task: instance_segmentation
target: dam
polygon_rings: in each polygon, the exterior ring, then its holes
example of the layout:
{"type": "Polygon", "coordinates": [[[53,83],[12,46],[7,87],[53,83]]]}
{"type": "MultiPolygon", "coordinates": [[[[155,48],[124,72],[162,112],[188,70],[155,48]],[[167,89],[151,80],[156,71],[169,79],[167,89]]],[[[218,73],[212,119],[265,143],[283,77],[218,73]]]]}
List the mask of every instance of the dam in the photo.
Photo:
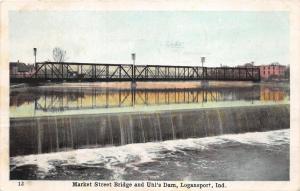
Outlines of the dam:
{"type": "Polygon", "coordinates": [[[87,115],[59,116],[55,117],[24,118],[16,119],[11,121],[10,137],[11,143],[10,149],[11,156],[31,154],[37,154],[62,151],[73,149],[96,147],[104,147],[108,145],[113,145],[117,146],[127,144],[151,142],[156,142],[168,140],[195,138],[237,133],[252,132],[284,129],[289,128],[289,105],[276,105],[274,106],[269,106],[222,108],[206,109],[194,111],[185,110],[183,111],[169,111],[150,113],[130,113],[87,115]],[[17,149],[22,147],[22,151],[17,149]]]}

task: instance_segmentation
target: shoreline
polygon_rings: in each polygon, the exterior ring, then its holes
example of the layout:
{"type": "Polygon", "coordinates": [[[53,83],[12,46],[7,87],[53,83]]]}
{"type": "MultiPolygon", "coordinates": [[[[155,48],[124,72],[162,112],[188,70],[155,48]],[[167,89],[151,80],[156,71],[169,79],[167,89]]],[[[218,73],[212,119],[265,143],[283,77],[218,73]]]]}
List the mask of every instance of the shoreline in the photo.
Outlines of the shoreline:
{"type": "MultiPolygon", "coordinates": [[[[34,85],[30,84],[18,84],[10,85],[10,88],[18,88],[19,85],[23,85],[20,87],[41,87],[45,86],[54,87],[64,87],[62,88],[71,87],[102,87],[107,88],[105,87],[111,88],[109,87],[116,88],[131,88],[131,82],[80,82],[72,83],[68,82],[65,82],[61,83],[43,83],[34,85]]],[[[201,87],[201,82],[203,81],[183,81],[171,82],[173,81],[167,82],[159,82],[155,81],[155,82],[150,81],[148,82],[135,82],[137,83],[137,87],[148,88],[182,88],[180,87],[187,88],[196,88],[201,87]]],[[[252,86],[260,83],[251,82],[231,81],[209,81],[209,86],[235,87],[239,87],[252,86]]]]}

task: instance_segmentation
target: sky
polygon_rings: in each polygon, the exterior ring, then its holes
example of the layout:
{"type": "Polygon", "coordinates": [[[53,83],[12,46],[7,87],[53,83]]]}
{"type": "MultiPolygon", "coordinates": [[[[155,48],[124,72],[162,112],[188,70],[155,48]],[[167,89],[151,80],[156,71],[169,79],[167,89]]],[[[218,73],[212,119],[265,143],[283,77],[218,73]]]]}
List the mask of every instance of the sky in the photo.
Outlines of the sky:
{"type": "Polygon", "coordinates": [[[54,47],[59,47],[67,51],[67,62],[80,62],[113,63],[131,64],[131,53],[136,53],[136,65],[143,65],[151,64],[156,65],[179,65],[196,66],[201,64],[201,57],[206,56],[205,66],[218,66],[222,65],[233,66],[240,65],[252,61],[257,65],[275,62],[286,65],[288,64],[289,42],[289,27],[288,12],[253,12],[224,11],[220,12],[214,11],[10,11],[9,19],[10,61],[18,61],[29,63],[34,63],[33,48],[37,47],[37,62],[52,60],[52,51],[54,47]]]}

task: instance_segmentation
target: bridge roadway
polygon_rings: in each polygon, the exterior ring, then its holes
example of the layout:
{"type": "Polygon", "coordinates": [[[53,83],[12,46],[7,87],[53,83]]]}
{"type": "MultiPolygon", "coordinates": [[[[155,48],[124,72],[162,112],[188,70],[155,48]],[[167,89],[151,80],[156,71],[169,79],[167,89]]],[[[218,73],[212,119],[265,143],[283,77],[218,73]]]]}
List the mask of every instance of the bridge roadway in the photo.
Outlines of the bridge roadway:
{"type": "Polygon", "coordinates": [[[59,82],[63,81],[70,82],[98,82],[121,81],[176,81],[201,80],[232,81],[253,81],[255,82],[260,81],[260,69],[257,67],[209,67],[187,66],[150,65],[115,64],[95,63],[86,63],[64,62],[60,63],[54,62],[38,62],[35,66],[35,73],[32,75],[10,75],[10,83],[25,83],[52,82],[59,82]]]}

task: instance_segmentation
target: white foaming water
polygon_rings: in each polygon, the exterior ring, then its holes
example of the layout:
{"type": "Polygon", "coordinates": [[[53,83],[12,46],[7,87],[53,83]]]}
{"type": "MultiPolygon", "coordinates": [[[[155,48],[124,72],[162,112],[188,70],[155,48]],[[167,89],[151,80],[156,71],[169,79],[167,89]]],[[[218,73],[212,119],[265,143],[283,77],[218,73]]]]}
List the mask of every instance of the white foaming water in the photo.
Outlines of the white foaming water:
{"type": "Polygon", "coordinates": [[[82,149],[64,152],[51,153],[34,155],[12,157],[10,160],[10,164],[14,166],[11,170],[17,167],[25,165],[36,165],[40,173],[45,174],[55,167],[54,161],[58,162],[61,166],[68,165],[77,165],[89,167],[103,167],[117,172],[120,177],[125,170],[124,166],[137,169],[136,165],[139,164],[156,161],[164,157],[167,153],[176,151],[185,153],[185,149],[198,150],[205,150],[210,148],[210,146],[229,143],[230,142],[234,142],[238,144],[249,144],[253,145],[258,144],[263,144],[267,146],[271,146],[289,143],[289,139],[290,133],[289,129],[282,129],[284,130],[279,130],[264,132],[256,132],[240,134],[231,134],[212,137],[183,139],[179,140],[172,140],[160,142],[154,142],[131,144],[120,146],[116,146],[100,148],[86,149],[82,149]]]}
{"type": "Polygon", "coordinates": [[[288,133],[290,132],[289,129],[284,129],[286,130],[278,130],[266,132],[261,132],[247,133],[243,134],[240,136],[238,136],[234,134],[223,135],[221,136],[224,141],[227,139],[231,141],[234,141],[246,144],[257,144],[272,145],[272,146],[276,145],[280,145],[284,143],[288,143],[290,134],[288,133]]]}

